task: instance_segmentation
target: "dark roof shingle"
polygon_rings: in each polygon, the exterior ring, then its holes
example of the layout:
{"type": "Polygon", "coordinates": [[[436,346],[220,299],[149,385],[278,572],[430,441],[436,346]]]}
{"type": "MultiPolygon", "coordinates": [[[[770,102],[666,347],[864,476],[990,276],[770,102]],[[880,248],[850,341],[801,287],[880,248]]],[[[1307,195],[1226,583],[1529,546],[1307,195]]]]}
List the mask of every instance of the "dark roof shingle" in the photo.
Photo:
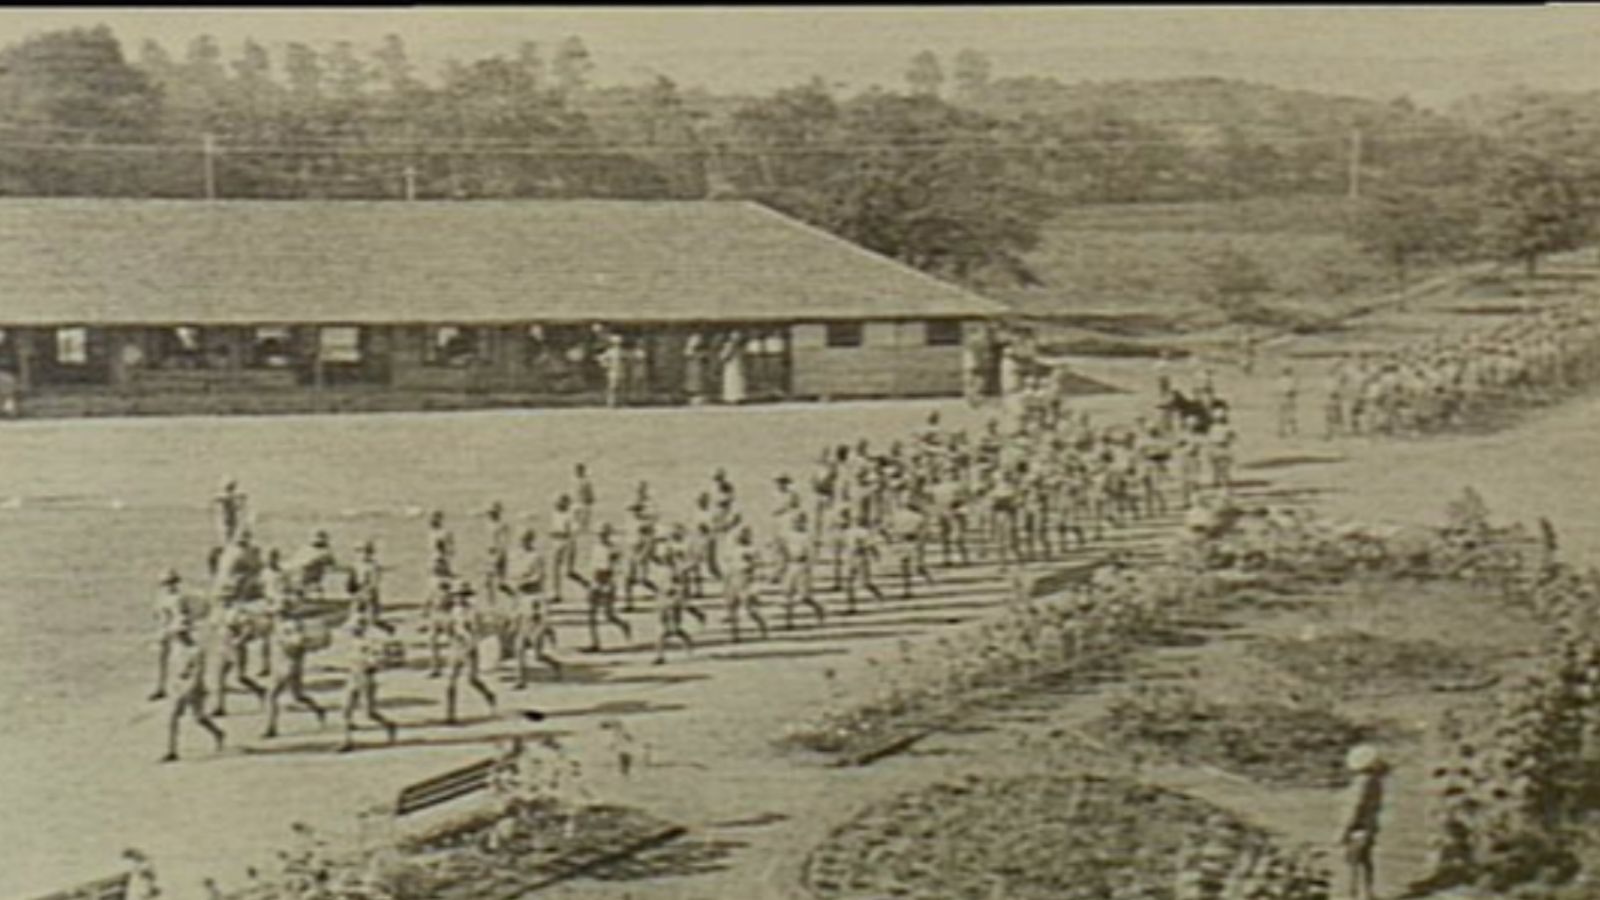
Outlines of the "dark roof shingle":
{"type": "Polygon", "coordinates": [[[45,200],[0,200],[0,325],[65,324],[516,322],[864,319],[996,315],[1002,306],[752,203],[707,201],[486,201],[452,202],[45,200]]]}

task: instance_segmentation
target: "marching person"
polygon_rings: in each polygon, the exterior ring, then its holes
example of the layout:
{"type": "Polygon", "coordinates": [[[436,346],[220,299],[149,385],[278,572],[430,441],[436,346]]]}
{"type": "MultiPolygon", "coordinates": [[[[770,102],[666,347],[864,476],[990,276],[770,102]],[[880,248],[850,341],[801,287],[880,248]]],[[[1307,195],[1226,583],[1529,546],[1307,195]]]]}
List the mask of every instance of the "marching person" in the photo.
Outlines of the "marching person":
{"type": "Polygon", "coordinates": [[[435,511],[430,515],[428,544],[430,588],[422,610],[422,628],[427,638],[430,662],[429,678],[442,677],[444,667],[443,646],[446,642],[448,628],[447,615],[456,578],[454,564],[455,542],[453,534],[446,526],[443,511],[435,511]]]}
{"type": "Polygon", "coordinates": [[[217,557],[214,588],[216,598],[223,603],[256,599],[262,592],[261,578],[264,564],[260,548],[254,545],[251,530],[242,527],[236,530],[217,557]]]}
{"type": "Polygon", "coordinates": [[[343,701],[344,739],[338,752],[349,752],[354,750],[355,715],[358,708],[363,710],[367,718],[385,729],[389,744],[395,744],[398,734],[398,726],[378,710],[378,677],[384,663],[384,649],[362,618],[353,616],[350,620],[347,633],[349,641],[346,651],[348,655],[347,676],[343,701]]]}
{"type": "Polygon", "coordinates": [[[1299,388],[1298,379],[1293,367],[1285,365],[1278,380],[1278,437],[1292,437],[1298,435],[1298,400],[1299,388]]]}
{"type": "Polygon", "coordinates": [[[731,554],[730,567],[725,584],[728,623],[734,643],[741,640],[740,622],[742,613],[747,613],[757,626],[763,640],[769,636],[769,629],[759,609],[760,601],[760,579],[762,561],[759,550],[754,546],[753,534],[749,526],[742,526],[736,534],[731,554]]]}
{"type": "Polygon", "coordinates": [[[517,689],[525,689],[529,680],[527,656],[530,650],[538,661],[550,667],[558,680],[562,675],[562,664],[547,652],[546,647],[557,644],[556,630],[547,605],[546,593],[547,571],[544,557],[537,545],[537,536],[534,530],[528,529],[523,532],[521,540],[521,552],[514,571],[514,591],[519,600],[515,626],[515,651],[518,668],[517,689]]]}
{"type": "Polygon", "coordinates": [[[446,694],[446,724],[457,724],[457,696],[459,683],[464,675],[470,686],[485,699],[492,717],[497,709],[496,696],[482,680],[480,647],[484,636],[482,626],[471,599],[475,593],[470,582],[463,580],[456,586],[449,615],[450,662],[446,694]]]}
{"type": "Polygon", "coordinates": [[[156,686],[148,699],[154,702],[165,698],[171,662],[179,628],[187,627],[189,617],[185,599],[180,589],[181,577],[175,570],[168,570],[159,581],[159,588],[153,606],[157,651],[157,667],[156,686]]]}
{"type": "Polygon", "coordinates": [[[911,598],[913,575],[920,575],[930,586],[936,583],[926,564],[925,542],[927,519],[913,501],[897,509],[887,517],[882,529],[886,542],[899,566],[902,585],[902,599],[911,598]]]}
{"type": "Polygon", "coordinates": [[[219,493],[212,501],[217,508],[220,545],[226,546],[232,542],[236,533],[244,526],[246,519],[247,495],[238,490],[237,482],[230,477],[223,480],[219,493]]]}
{"type": "Polygon", "coordinates": [[[561,603],[564,585],[568,578],[583,584],[584,580],[577,570],[577,537],[579,528],[570,495],[563,493],[557,497],[551,516],[549,532],[552,546],[550,561],[549,582],[551,602],[561,603]]]}
{"type": "Polygon", "coordinates": [[[575,485],[572,495],[575,501],[575,519],[578,532],[582,534],[588,534],[593,526],[593,516],[597,501],[596,491],[585,464],[579,463],[574,466],[575,485]]]}
{"type": "Polygon", "coordinates": [[[300,620],[291,616],[281,616],[275,624],[271,651],[277,658],[267,696],[268,718],[262,737],[266,739],[276,738],[281,696],[287,692],[292,698],[314,714],[320,727],[326,723],[326,710],[307,694],[304,687],[305,662],[309,654],[309,645],[304,627],[300,620]]]}
{"type": "Polygon", "coordinates": [[[356,562],[352,565],[350,581],[355,614],[366,617],[373,624],[384,631],[392,633],[393,628],[382,619],[381,581],[384,568],[377,560],[375,542],[369,539],[361,545],[356,562]]]}
{"type": "Polygon", "coordinates": [[[790,521],[789,530],[782,540],[785,565],[783,577],[784,606],[786,626],[791,631],[794,627],[794,612],[796,604],[808,606],[815,613],[819,627],[825,624],[826,616],[823,606],[815,600],[813,584],[812,558],[814,542],[807,515],[803,512],[797,512],[790,521]]]}
{"type": "Polygon", "coordinates": [[[595,544],[591,551],[588,569],[589,573],[588,604],[588,627],[591,639],[587,652],[600,652],[599,621],[602,616],[622,631],[625,641],[631,641],[631,626],[616,611],[617,592],[616,571],[621,553],[612,541],[612,526],[608,523],[602,523],[597,530],[595,544]]]}
{"type": "Polygon", "coordinates": [[[217,693],[214,709],[210,712],[213,717],[225,717],[229,674],[236,674],[238,682],[262,703],[266,701],[267,690],[248,675],[248,643],[260,635],[264,624],[239,602],[222,604],[217,631],[218,654],[217,693]]]}
{"type": "Polygon", "coordinates": [[[642,483],[639,498],[629,507],[630,517],[628,539],[624,554],[625,562],[622,588],[625,612],[633,612],[634,586],[646,587],[654,598],[660,595],[660,589],[650,577],[650,566],[654,553],[657,539],[654,528],[655,522],[646,491],[642,483]]]}
{"type": "Polygon", "coordinates": [[[506,580],[509,554],[511,549],[511,526],[505,521],[503,504],[495,500],[486,511],[487,525],[487,538],[488,570],[491,577],[490,583],[497,584],[506,580]]]}
{"type": "Polygon", "coordinates": [[[666,540],[661,542],[657,549],[657,561],[663,564],[668,572],[668,581],[666,590],[658,607],[659,627],[656,656],[652,664],[663,665],[668,642],[675,638],[681,642],[687,651],[692,652],[694,644],[683,624],[685,614],[693,615],[704,626],[705,616],[691,601],[697,594],[699,573],[692,546],[682,523],[674,523],[666,540]]]}
{"type": "Polygon", "coordinates": [[[203,649],[194,639],[188,620],[179,620],[172,632],[172,647],[176,674],[169,719],[168,750],[160,762],[173,762],[179,760],[178,745],[180,721],[187,714],[213,737],[216,749],[220,751],[224,746],[226,735],[207,715],[205,706],[206,694],[205,679],[206,667],[206,655],[203,649]]]}
{"type": "Polygon", "coordinates": [[[1206,435],[1212,476],[1212,487],[1223,492],[1225,496],[1230,494],[1232,486],[1232,471],[1234,459],[1234,445],[1236,436],[1225,415],[1215,422],[1206,435]]]}
{"type": "Polygon", "coordinates": [[[847,602],[847,615],[857,612],[856,591],[858,584],[881,603],[886,598],[872,579],[872,560],[878,556],[879,550],[871,529],[857,519],[847,507],[840,512],[840,538],[845,567],[843,588],[847,602]]]}

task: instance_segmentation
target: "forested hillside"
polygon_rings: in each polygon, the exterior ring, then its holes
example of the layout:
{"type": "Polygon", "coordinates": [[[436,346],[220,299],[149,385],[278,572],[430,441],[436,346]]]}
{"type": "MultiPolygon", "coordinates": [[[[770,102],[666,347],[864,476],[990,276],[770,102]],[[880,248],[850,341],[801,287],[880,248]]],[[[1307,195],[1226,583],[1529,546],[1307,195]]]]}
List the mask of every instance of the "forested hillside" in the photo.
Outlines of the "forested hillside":
{"type": "Polygon", "coordinates": [[[1450,115],[1418,108],[1402,98],[1386,103],[1220,79],[1063,83],[1045,78],[994,77],[992,61],[970,50],[944,60],[926,51],[909,58],[903,89],[845,93],[820,78],[762,95],[682,88],[664,73],[600,87],[594,77],[599,62],[577,35],[523,44],[516,52],[450,62],[437,72],[419,71],[398,36],[367,46],[306,40],[269,48],[249,40],[229,48],[202,34],[180,46],[125,47],[108,28],[40,33],[0,51],[0,194],[161,197],[431,199],[605,197],[754,199],[942,277],[973,284],[1042,287],[1071,274],[1051,270],[1051,224],[1086,204],[1231,203],[1279,198],[1348,241],[1402,281],[1415,265],[1488,255],[1534,268],[1540,256],[1587,241],[1600,194],[1600,95],[1513,94],[1465,103],[1450,115]]]}

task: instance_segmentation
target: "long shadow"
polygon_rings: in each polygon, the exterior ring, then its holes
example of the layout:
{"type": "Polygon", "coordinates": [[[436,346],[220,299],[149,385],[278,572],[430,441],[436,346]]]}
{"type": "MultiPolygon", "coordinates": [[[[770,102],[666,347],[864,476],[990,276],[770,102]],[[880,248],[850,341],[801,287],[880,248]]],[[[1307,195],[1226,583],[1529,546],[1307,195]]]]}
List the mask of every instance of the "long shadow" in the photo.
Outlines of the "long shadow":
{"type": "Polygon", "coordinates": [[[1348,457],[1344,456],[1303,454],[1267,458],[1243,463],[1238,467],[1242,470],[1268,470],[1298,466],[1338,464],[1348,461],[1348,457]]]}
{"type": "Polygon", "coordinates": [[[725,661],[742,661],[770,659],[804,658],[845,655],[849,652],[841,648],[820,648],[818,649],[761,650],[709,654],[705,658],[710,660],[725,661]]]}
{"type": "MultiPolygon", "coordinates": [[[[551,671],[542,667],[534,669],[530,682],[530,688],[553,685],[670,685],[705,680],[712,676],[702,673],[672,673],[617,675],[616,669],[624,667],[620,661],[616,665],[591,664],[569,661],[572,656],[562,656],[562,676],[557,678],[551,671]]],[[[497,678],[501,683],[515,682],[516,676],[514,668],[497,672],[497,678]]],[[[593,659],[592,655],[583,658],[593,659]]]]}
{"type": "Polygon", "coordinates": [[[721,829],[752,828],[763,827],[787,821],[791,818],[788,814],[769,811],[745,818],[709,823],[704,827],[721,829]]]}
{"type": "MultiPolygon", "coordinates": [[[[483,733],[464,734],[448,736],[406,737],[407,723],[401,723],[400,738],[393,744],[385,743],[381,730],[367,729],[357,732],[357,749],[348,755],[363,756],[378,752],[424,747],[443,747],[477,745],[493,745],[514,737],[526,738],[536,736],[560,739],[570,737],[573,732],[566,730],[524,728],[483,733]]],[[[277,756],[344,755],[336,752],[343,736],[330,726],[329,736],[313,741],[290,742],[285,740],[275,741],[271,746],[249,745],[239,747],[237,751],[203,758],[208,760],[225,758],[236,753],[240,755],[271,757],[277,756]]]]}
{"type": "Polygon", "coordinates": [[[680,711],[688,708],[683,704],[660,704],[649,701],[631,700],[617,700],[597,704],[592,706],[566,709],[550,710],[543,713],[546,719],[583,717],[588,716],[628,716],[680,711]]]}

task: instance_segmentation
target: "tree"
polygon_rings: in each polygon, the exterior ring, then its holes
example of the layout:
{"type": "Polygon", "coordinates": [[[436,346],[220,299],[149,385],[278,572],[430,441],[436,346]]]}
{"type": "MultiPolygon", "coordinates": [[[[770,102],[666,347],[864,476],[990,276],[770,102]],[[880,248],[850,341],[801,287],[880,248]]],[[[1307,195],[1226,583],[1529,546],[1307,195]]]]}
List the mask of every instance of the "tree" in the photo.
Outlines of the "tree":
{"type": "Polygon", "coordinates": [[[518,47],[517,61],[531,83],[538,87],[542,87],[547,76],[546,67],[541,48],[535,41],[523,41],[518,47]]]}
{"type": "Polygon", "coordinates": [[[148,77],[125,60],[120,45],[109,29],[102,25],[91,29],[78,28],[40,34],[0,52],[0,103],[9,118],[19,122],[71,129],[144,132],[154,127],[160,108],[160,96],[148,77]]]}
{"type": "Polygon", "coordinates": [[[359,105],[373,77],[372,69],[357,55],[351,42],[341,41],[336,43],[324,58],[329,96],[334,102],[351,106],[359,105]]]}
{"type": "Polygon", "coordinates": [[[1275,317],[1260,299],[1274,288],[1272,280],[1258,260],[1230,244],[1215,252],[1202,261],[1203,281],[1198,298],[1221,311],[1230,321],[1246,324],[1275,324],[1275,317]]]}
{"type": "Polygon", "coordinates": [[[147,76],[159,83],[170,78],[175,68],[175,63],[165,47],[153,39],[147,39],[141,44],[138,66],[147,76]]]}
{"type": "Polygon", "coordinates": [[[943,83],[944,78],[941,66],[937,57],[932,51],[924,50],[913,57],[906,73],[906,80],[911,92],[917,95],[937,96],[943,83]]]}
{"type": "Polygon", "coordinates": [[[149,191],[153,173],[151,157],[133,160],[92,151],[99,141],[142,140],[156,133],[162,110],[160,92],[145,74],[128,63],[111,31],[104,26],[43,33],[0,51],[0,105],[14,130],[10,137],[23,142],[36,141],[44,145],[73,144],[79,152],[23,147],[0,147],[0,188],[9,193],[34,194],[97,195],[149,191]]]}
{"type": "Polygon", "coordinates": [[[836,170],[841,160],[821,145],[830,140],[836,141],[841,115],[840,106],[819,77],[803,85],[780,89],[770,96],[750,101],[740,106],[732,116],[731,131],[735,143],[754,148],[748,158],[755,166],[746,177],[737,179],[748,191],[817,183],[836,170]],[[804,152],[816,146],[816,153],[804,152]]]}
{"type": "Polygon", "coordinates": [[[1425,191],[1400,185],[1385,185],[1369,194],[1355,220],[1354,238],[1364,251],[1377,257],[1389,266],[1402,286],[1406,285],[1411,267],[1418,260],[1450,260],[1462,258],[1470,252],[1475,221],[1474,206],[1470,201],[1442,191],[1425,191]]]}
{"type": "Polygon", "coordinates": [[[986,55],[969,48],[959,51],[954,60],[952,75],[957,97],[964,100],[974,100],[980,97],[989,85],[992,74],[992,62],[986,55]]]}
{"type": "Polygon", "coordinates": [[[404,94],[414,86],[414,71],[403,41],[398,35],[390,34],[385,36],[379,48],[373,55],[376,65],[376,73],[390,93],[396,95],[404,94]]]}
{"type": "Polygon", "coordinates": [[[319,99],[321,94],[323,76],[321,64],[315,51],[305,43],[291,42],[285,47],[284,71],[290,91],[299,105],[303,108],[319,99]]]}
{"type": "Polygon", "coordinates": [[[557,90],[569,96],[582,91],[586,86],[594,68],[594,63],[582,39],[577,36],[572,36],[565,39],[559,46],[552,62],[552,75],[555,81],[557,90]]]}
{"type": "Polygon", "coordinates": [[[1524,152],[1514,154],[1497,165],[1490,173],[1483,195],[1482,243],[1486,251],[1498,259],[1522,263],[1531,279],[1536,273],[1539,260],[1546,254],[1579,248],[1590,236],[1593,217],[1577,179],[1547,158],[1524,152]]]}
{"type": "Polygon", "coordinates": [[[859,244],[928,272],[973,284],[992,280],[1024,284],[1038,283],[1024,256],[1039,243],[1039,228],[1056,206],[1054,199],[1037,190],[1030,179],[1015,179],[1002,149],[993,146],[996,122],[984,116],[958,109],[934,97],[866,93],[842,107],[835,133],[818,148],[837,154],[825,170],[811,173],[807,180],[755,193],[764,202],[859,244]]]}
{"type": "Polygon", "coordinates": [[[1392,268],[1400,285],[1405,286],[1410,265],[1414,259],[1430,252],[1434,246],[1433,230],[1439,217],[1438,210],[1429,197],[1420,191],[1389,187],[1371,194],[1356,219],[1357,232],[1354,236],[1364,250],[1378,257],[1392,268]]]}

